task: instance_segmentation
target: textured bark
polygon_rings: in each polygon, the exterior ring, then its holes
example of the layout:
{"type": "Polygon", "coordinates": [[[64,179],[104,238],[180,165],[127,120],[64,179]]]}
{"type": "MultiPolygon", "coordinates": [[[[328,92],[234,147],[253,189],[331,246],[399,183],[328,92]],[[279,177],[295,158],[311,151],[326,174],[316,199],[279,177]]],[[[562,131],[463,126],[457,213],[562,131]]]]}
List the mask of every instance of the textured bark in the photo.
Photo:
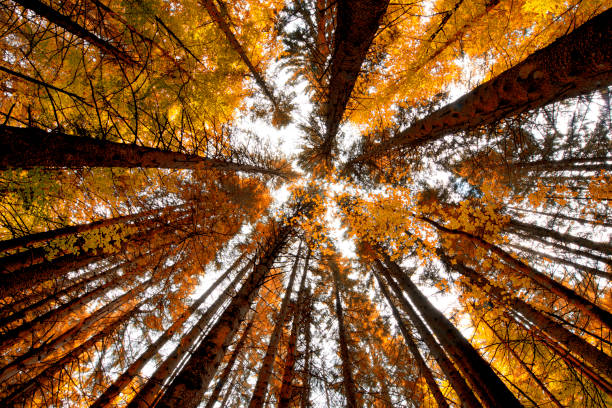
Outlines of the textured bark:
{"type": "Polygon", "coordinates": [[[299,329],[303,322],[304,306],[304,298],[305,284],[308,273],[308,269],[311,252],[309,248],[305,261],[297,299],[293,317],[292,326],[287,346],[287,353],[285,359],[285,363],[283,371],[281,386],[277,408],[288,408],[294,396],[294,389],[292,385],[294,377],[294,368],[297,356],[297,341],[299,329]]]}
{"type": "Polygon", "coordinates": [[[561,284],[544,274],[518,260],[508,253],[495,245],[489,243],[483,239],[467,232],[459,230],[447,228],[432,220],[427,218],[421,218],[425,221],[440,231],[451,234],[463,236],[480,246],[492,252],[518,272],[528,277],[543,288],[562,298],[569,304],[574,306],[584,313],[602,322],[610,328],[612,328],[612,314],[579,295],[573,290],[561,284]]]}
{"type": "Polygon", "coordinates": [[[139,310],[137,306],[132,309],[113,322],[109,324],[102,330],[74,349],[67,353],[62,357],[55,361],[47,368],[35,377],[24,383],[0,401],[0,406],[9,407],[20,407],[27,406],[27,402],[32,400],[37,390],[43,390],[51,387],[56,380],[56,376],[70,363],[77,360],[80,356],[91,348],[97,343],[105,339],[110,336],[135,315],[139,310]]]}
{"type": "Polygon", "coordinates": [[[253,263],[249,263],[239,271],[237,275],[218,298],[209,306],[196,323],[186,334],[182,335],[181,342],[177,347],[156,370],[149,378],[145,385],[139,390],[137,395],[132,400],[128,406],[130,408],[136,407],[141,408],[155,406],[157,400],[160,394],[163,390],[166,382],[189,353],[196,345],[198,340],[209,323],[221,308],[225,302],[233,296],[237,286],[246,273],[251,267],[253,263]]]}
{"type": "Polygon", "coordinates": [[[246,280],[242,287],[199,345],[181,371],[170,384],[158,405],[160,407],[196,408],[201,402],[211,380],[219,366],[221,360],[250,307],[253,300],[268,274],[278,254],[285,245],[292,230],[287,225],[279,229],[268,244],[256,263],[253,271],[246,280]]]}
{"type": "MultiPolygon", "coordinates": [[[[375,274],[379,287],[391,309],[393,315],[407,346],[417,365],[420,373],[424,379],[436,402],[439,408],[447,408],[449,406],[436,381],[431,371],[422,357],[417,345],[405,325],[395,305],[391,300],[389,292],[381,280],[378,274],[375,274]]],[[[467,389],[462,392],[456,392],[459,395],[471,394],[471,390],[467,389]]],[[[477,402],[472,393],[471,401],[473,405],[477,402]]],[[[467,402],[465,406],[471,406],[467,402]]]]}
{"type": "Polygon", "coordinates": [[[277,110],[279,105],[279,104],[270,87],[266,82],[263,76],[250,60],[242,46],[235,37],[226,21],[223,18],[212,0],[200,0],[200,2],[206,9],[211,18],[223,33],[233,50],[237,53],[248,68],[256,82],[264,94],[270,101],[277,110]]]}
{"type": "Polygon", "coordinates": [[[421,338],[440,367],[462,403],[467,408],[482,408],[482,406],[466,382],[453,363],[425,325],[421,318],[410,304],[395,281],[394,282],[387,270],[378,259],[375,264],[379,272],[385,279],[387,283],[391,288],[400,302],[401,307],[408,316],[413,325],[419,333],[421,338]]]}
{"type": "Polygon", "coordinates": [[[36,128],[22,128],[0,125],[0,170],[15,168],[29,169],[34,167],[53,168],[112,167],[135,168],[203,169],[213,169],[227,171],[237,171],[283,177],[288,176],[281,170],[237,163],[225,160],[204,158],[193,154],[187,154],[126,143],[121,143],[87,137],[74,136],[58,132],[50,132],[36,128]]]}
{"type": "MultiPolygon", "coordinates": [[[[159,351],[174,335],[183,325],[187,320],[206,300],[212,293],[229,275],[239,264],[244,259],[244,253],[195,301],[165,330],[163,334],[144,351],[105,391],[94,403],[91,408],[111,407],[114,398],[122,392],[124,388],[130,384],[135,376],[139,374],[141,370],[159,351]]],[[[239,274],[240,279],[243,276],[239,274]]]]}
{"type": "Polygon", "coordinates": [[[121,50],[116,46],[105,40],[73,21],[68,17],[60,13],[42,2],[35,0],[15,0],[16,3],[27,9],[31,10],[38,15],[45,18],[45,19],[87,42],[92,44],[103,52],[113,56],[120,61],[132,65],[138,64],[125,51],[121,50]]]}
{"type": "Polygon", "coordinates": [[[381,23],[382,18],[388,6],[389,0],[338,0],[336,4],[337,15],[336,20],[336,27],[334,33],[332,58],[330,64],[330,75],[325,113],[326,134],[324,139],[325,146],[323,150],[330,152],[345,110],[369,48],[381,23]]]}
{"type": "Polygon", "coordinates": [[[333,259],[329,261],[329,268],[332,272],[333,282],[333,286],[335,305],[335,312],[338,323],[338,339],[340,352],[344,392],[346,400],[346,406],[350,408],[354,408],[358,407],[356,389],[352,373],[352,364],[348,348],[344,316],[340,291],[340,281],[338,266],[333,259]]]}
{"type": "Polygon", "coordinates": [[[429,301],[402,271],[397,264],[386,257],[385,260],[390,272],[399,283],[428,325],[463,373],[473,380],[472,385],[478,394],[478,396],[485,406],[492,408],[501,407],[523,407],[520,402],[495,373],[491,367],[447,318],[432,305],[429,301]]]}
{"type": "Polygon", "coordinates": [[[0,383],[5,381],[22,371],[30,371],[36,364],[41,364],[56,352],[62,349],[69,344],[75,343],[80,336],[88,331],[103,318],[130,302],[149,287],[153,280],[149,280],[144,283],[138,285],[133,288],[109,303],[103,306],[65,332],[35,348],[31,349],[24,354],[18,357],[0,369],[0,383]]]}
{"type": "Polygon", "coordinates": [[[612,379],[612,358],[577,335],[569,331],[560,324],[517,297],[498,287],[492,285],[490,281],[474,270],[457,261],[453,266],[450,258],[444,254],[438,254],[447,267],[455,270],[466,277],[498,303],[514,310],[519,313],[534,326],[547,335],[562,344],[566,348],[587,362],[599,372],[612,379]]]}
{"type": "Polygon", "coordinates": [[[611,256],[612,256],[612,246],[602,242],[597,242],[565,233],[561,233],[556,231],[533,224],[528,224],[512,218],[507,226],[512,229],[521,231],[530,236],[538,236],[550,238],[565,243],[570,243],[611,256]]]}
{"type": "Polygon", "coordinates": [[[311,351],[311,336],[312,336],[310,328],[312,319],[312,295],[310,290],[308,287],[306,295],[306,302],[305,307],[303,332],[304,338],[304,345],[305,349],[304,351],[303,366],[301,380],[300,407],[303,408],[308,408],[312,406],[310,399],[310,393],[311,387],[310,383],[311,373],[310,369],[311,351]]]}
{"type": "Polygon", "coordinates": [[[350,161],[348,168],[353,163],[366,161],[399,148],[414,147],[437,140],[446,135],[475,128],[558,101],[588,93],[605,87],[612,83],[612,28],[609,22],[612,18],[612,10],[607,10],[584,24],[572,32],[559,38],[548,46],[534,53],[523,61],[492,79],[480,85],[462,97],[418,121],[389,140],[372,148],[350,161]]]}
{"type": "Polygon", "coordinates": [[[270,336],[267,348],[259,370],[257,379],[249,405],[249,408],[262,408],[266,397],[269,380],[274,367],[274,363],[282,333],[285,323],[290,303],[290,299],[298,267],[301,251],[301,242],[292,269],[285,294],[276,318],[276,322],[273,331],[270,336]]]}
{"type": "MultiPolygon", "coordinates": [[[[242,351],[254,322],[255,315],[253,315],[244,329],[242,334],[236,344],[233,351],[222,372],[206,404],[205,408],[212,408],[217,401],[226,382],[229,377],[238,358],[242,351]]],[[[231,394],[232,390],[232,384],[228,389],[228,394],[231,394]]],[[[220,406],[224,406],[223,402],[220,406]]]]}

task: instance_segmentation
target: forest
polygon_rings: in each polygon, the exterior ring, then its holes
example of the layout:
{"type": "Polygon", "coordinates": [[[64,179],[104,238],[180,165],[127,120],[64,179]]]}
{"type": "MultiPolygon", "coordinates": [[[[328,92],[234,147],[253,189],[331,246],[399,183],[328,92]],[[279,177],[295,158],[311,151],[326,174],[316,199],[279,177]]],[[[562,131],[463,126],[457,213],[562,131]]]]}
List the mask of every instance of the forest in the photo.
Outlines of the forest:
{"type": "Polygon", "coordinates": [[[255,408],[373,407],[378,408],[607,408],[612,401],[612,0],[0,0],[0,407],[255,408]]]}

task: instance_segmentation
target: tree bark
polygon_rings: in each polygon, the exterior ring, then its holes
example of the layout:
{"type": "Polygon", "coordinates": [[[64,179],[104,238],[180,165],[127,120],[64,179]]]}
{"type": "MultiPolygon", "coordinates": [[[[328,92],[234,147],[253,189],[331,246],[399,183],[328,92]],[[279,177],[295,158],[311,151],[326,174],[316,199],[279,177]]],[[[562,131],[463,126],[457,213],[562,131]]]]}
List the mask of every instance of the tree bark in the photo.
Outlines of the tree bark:
{"type": "Polygon", "coordinates": [[[400,267],[386,255],[385,260],[390,272],[401,286],[436,336],[464,373],[474,380],[472,384],[481,400],[485,405],[492,408],[499,407],[522,407],[522,405],[514,395],[494,372],[491,367],[447,318],[431,304],[406,275],[401,271],[400,267]]]}
{"type": "Polygon", "coordinates": [[[363,162],[388,153],[396,149],[414,147],[435,141],[446,135],[471,129],[488,124],[558,101],[588,93],[608,86],[612,81],[612,28],[609,23],[612,18],[612,10],[606,10],[568,34],[561,37],[548,46],[534,53],[520,63],[477,87],[462,97],[418,121],[389,140],[379,144],[348,162],[346,169],[358,162],[363,162]]]}
{"type": "Polygon", "coordinates": [[[384,267],[381,262],[377,260],[375,264],[379,272],[385,279],[387,283],[391,288],[400,302],[401,307],[408,316],[410,320],[419,333],[421,338],[425,343],[436,361],[437,361],[449,382],[455,391],[461,402],[467,408],[482,408],[481,404],[476,397],[473,391],[468,385],[463,377],[449,358],[446,353],[438,343],[415,310],[405,297],[397,283],[391,277],[387,268],[384,267]]]}
{"type": "Polygon", "coordinates": [[[509,206],[505,206],[506,209],[509,209],[515,212],[515,214],[521,216],[516,212],[526,212],[546,216],[554,220],[559,219],[570,221],[577,222],[581,224],[588,224],[607,227],[612,227],[612,223],[609,223],[605,221],[582,219],[584,218],[574,217],[563,214],[559,212],[555,213],[551,213],[529,209],[517,207],[509,206]]]}
{"type": "MultiPolygon", "coordinates": [[[[429,388],[439,408],[448,408],[449,406],[436,381],[431,371],[421,355],[417,345],[405,325],[395,305],[391,300],[389,292],[382,282],[378,274],[375,274],[379,287],[391,309],[392,313],[401,332],[406,344],[414,359],[420,372],[429,388]]],[[[471,390],[467,389],[460,393],[459,390],[457,393],[460,397],[466,393],[471,394],[471,390]]],[[[477,402],[472,394],[472,404],[477,402]]],[[[466,402],[466,406],[470,406],[470,404],[466,402]]],[[[452,380],[450,385],[453,385],[452,380]]]]}
{"type": "Polygon", "coordinates": [[[203,169],[211,169],[269,175],[287,178],[287,174],[280,169],[266,168],[253,165],[242,164],[220,159],[211,159],[192,154],[187,154],[126,143],[121,143],[87,137],[74,136],[59,132],[50,132],[32,127],[22,128],[0,125],[0,171],[12,168],[30,169],[35,167],[52,168],[114,167],[133,168],[203,169]]]}

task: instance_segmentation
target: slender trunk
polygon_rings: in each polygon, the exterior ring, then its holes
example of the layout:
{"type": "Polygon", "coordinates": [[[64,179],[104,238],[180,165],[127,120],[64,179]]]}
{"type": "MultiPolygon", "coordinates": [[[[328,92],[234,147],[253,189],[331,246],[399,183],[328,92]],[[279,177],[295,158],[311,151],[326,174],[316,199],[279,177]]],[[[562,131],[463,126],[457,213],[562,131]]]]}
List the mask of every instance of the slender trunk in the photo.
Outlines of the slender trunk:
{"type": "Polygon", "coordinates": [[[307,288],[304,315],[304,320],[303,331],[305,347],[303,361],[303,365],[301,381],[300,406],[302,408],[310,408],[312,404],[310,402],[310,390],[311,388],[310,383],[311,373],[310,369],[311,351],[311,332],[310,327],[312,319],[312,294],[309,288],[307,288]]]}
{"type": "Polygon", "coordinates": [[[22,128],[0,125],[0,170],[15,168],[29,169],[34,167],[53,168],[112,167],[135,168],[203,169],[213,169],[225,171],[237,171],[283,177],[288,177],[281,169],[269,168],[237,163],[220,159],[211,159],[192,154],[188,154],[141,146],[129,143],[121,143],[87,137],[74,136],[58,132],[50,132],[36,128],[22,128]]]}
{"type": "Polygon", "coordinates": [[[211,18],[223,33],[233,50],[237,53],[248,68],[256,82],[264,94],[276,109],[279,109],[279,104],[270,87],[266,82],[259,70],[253,65],[242,46],[235,37],[226,21],[223,18],[212,0],[200,0],[200,2],[206,9],[211,18]]]}
{"type": "Polygon", "coordinates": [[[326,133],[325,138],[325,150],[330,152],[346,107],[368,51],[381,23],[382,18],[386,11],[390,0],[338,0],[336,4],[337,15],[333,41],[333,50],[330,65],[330,75],[325,112],[326,133]]]}
{"type": "Polygon", "coordinates": [[[249,263],[241,269],[224,291],[206,310],[191,329],[187,333],[182,336],[180,344],[177,347],[156,370],[149,378],[145,385],[139,390],[137,395],[132,400],[128,406],[131,408],[136,407],[141,408],[155,406],[158,396],[163,389],[166,382],[184,360],[188,354],[195,346],[207,327],[209,323],[218,312],[226,301],[231,298],[235,291],[238,284],[253,264],[249,263]]]}
{"type": "Polygon", "coordinates": [[[0,66],[0,70],[8,74],[19,78],[32,83],[42,86],[46,88],[51,89],[69,96],[80,101],[90,106],[92,106],[87,102],[80,96],[73,93],[57,87],[40,80],[38,80],[29,76],[9,69],[4,67],[0,66]]]}
{"type": "Polygon", "coordinates": [[[63,227],[58,229],[35,233],[8,240],[0,241],[0,253],[17,249],[27,248],[48,241],[97,229],[117,224],[122,224],[142,218],[148,217],[163,212],[172,211],[185,205],[174,206],[146,211],[135,214],[127,215],[95,221],[90,223],[63,227]]]}
{"type": "MultiPolygon", "coordinates": [[[[448,408],[449,406],[436,381],[431,371],[421,355],[417,345],[405,325],[395,305],[391,300],[389,292],[382,282],[378,274],[375,274],[379,287],[391,309],[393,315],[408,348],[419,370],[434,398],[439,408],[448,408]]],[[[462,392],[457,392],[463,402],[462,395],[471,394],[471,390],[467,389],[462,392]]],[[[472,394],[470,403],[479,405],[472,394]]],[[[468,402],[465,406],[471,406],[468,402]]],[[[450,385],[453,385],[452,380],[450,385]]]]}
{"type": "Polygon", "coordinates": [[[612,80],[612,28],[609,23],[612,18],[612,10],[606,10],[570,33],[559,38],[548,46],[534,53],[520,63],[479,86],[456,101],[438,110],[417,122],[388,141],[381,143],[350,161],[347,169],[353,163],[366,161],[395,149],[419,146],[436,140],[446,135],[471,129],[498,121],[554,102],[581,95],[608,86],[612,80]]]}
{"type": "Polygon", "coordinates": [[[474,379],[473,385],[483,403],[489,407],[523,407],[519,401],[494,372],[491,367],[447,318],[429,302],[429,301],[403,272],[397,264],[385,256],[385,260],[390,272],[399,283],[419,312],[445,348],[464,372],[474,379]]]}
{"type": "Polygon", "coordinates": [[[346,399],[346,406],[350,408],[354,408],[358,407],[356,389],[351,368],[352,364],[349,353],[345,329],[344,316],[340,292],[340,285],[339,268],[334,259],[331,261],[329,266],[331,270],[333,278],[333,286],[335,302],[335,312],[338,323],[338,338],[340,353],[343,380],[344,392],[346,399]]]}
{"type": "Polygon", "coordinates": [[[0,406],[10,407],[27,406],[27,401],[32,401],[37,390],[53,389],[52,384],[57,381],[56,376],[69,364],[77,359],[96,344],[110,336],[135,315],[139,310],[139,305],[137,305],[122,316],[106,326],[105,328],[74,349],[67,353],[62,357],[55,361],[49,367],[33,378],[21,385],[2,400],[0,400],[0,406]]]}
{"type": "Polygon", "coordinates": [[[235,390],[234,391],[234,386],[237,380],[236,375],[234,375],[229,385],[221,402],[220,406],[221,408],[225,408],[230,398],[233,394],[235,390]]]}
{"type": "Polygon", "coordinates": [[[509,206],[504,207],[515,212],[519,211],[542,215],[552,218],[553,220],[560,219],[576,222],[583,224],[588,224],[607,227],[612,227],[612,223],[609,223],[605,221],[593,220],[589,220],[585,219],[566,215],[559,212],[555,213],[551,213],[523,208],[509,206]]]}
{"type": "Polygon", "coordinates": [[[102,319],[125,305],[129,304],[139,294],[144,292],[151,284],[153,280],[149,280],[144,283],[136,286],[111,302],[100,308],[74,326],[58,336],[36,348],[32,348],[24,354],[18,357],[0,369],[0,382],[4,382],[20,372],[29,371],[37,364],[43,364],[51,356],[59,350],[63,349],[67,345],[75,343],[82,334],[87,332],[97,323],[102,319]]]}
{"type": "MultiPolygon", "coordinates": [[[[139,356],[105,391],[94,403],[90,408],[95,408],[110,407],[115,397],[121,393],[125,387],[129,385],[133,379],[140,371],[178,331],[192,314],[200,308],[200,307],[212,293],[229,275],[239,264],[243,259],[245,255],[244,253],[194,302],[166,329],[164,333],[139,356]]],[[[242,274],[238,274],[238,279],[242,278],[242,274]]],[[[244,271],[247,271],[245,266],[244,271]]]]}
{"type": "MultiPolygon", "coordinates": [[[[217,401],[226,382],[229,377],[240,354],[242,352],[251,328],[252,328],[255,317],[255,315],[253,315],[245,327],[241,336],[235,346],[233,351],[210,396],[205,407],[206,408],[212,408],[217,401]]],[[[231,383],[227,393],[231,395],[232,387],[231,383]]],[[[224,406],[223,401],[221,406],[224,406]]]]}
{"type": "Polygon", "coordinates": [[[260,368],[257,379],[249,405],[249,408],[262,408],[266,397],[269,380],[272,373],[275,359],[278,348],[278,344],[280,340],[285,323],[295,278],[298,268],[301,252],[301,241],[298,250],[288,282],[286,291],[276,318],[276,322],[272,333],[269,340],[267,349],[260,368]]]}
{"type": "Polygon", "coordinates": [[[200,404],[211,380],[215,373],[227,349],[250,307],[253,300],[268,274],[278,254],[285,245],[292,230],[287,226],[283,226],[276,234],[259,259],[253,270],[239,291],[200,344],[193,352],[189,360],[169,385],[158,406],[165,407],[195,408],[200,404]]]}
{"type": "Polygon", "coordinates": [[[52,23],[64,29],[72,34],[93,45],[105,53],[112,55],[119,61],[132,65],[137,65],[138,63],[124,51],[97,35],[87,30],[87,29],[71,20],[70,18],[60,13],[49,6],[37,0],[15,0],[16,3],[27,9],[31,10],[38,15],[46,19],[52,23]]]}
{"type": "Polygon", "coordinates": [[[305,284],[308,273],[308,268],[311,252],[309,248],[307,254],[305,261],[297,299],[293,317],[291,332],[289,338],[287,348],[287,354],[285,358],[285,364],[282,377],[282,383],[277,408],[287,408],[293,399],[294,389],[292,385],[294,374],[294,368],[297,356],[297,340],[299,328],[303,322],[301,318],[304,310],[304,296],[305,284]]]}
{"type": "Polygon", "coordinates": [[[550,238],[565,243],[570,243],[611,256],[612,256],[612,246],[602,242],[598,242],[564,233],[562,233],[532,224],[528,224],[515,219],[511,219],[509,225],[510,229],[521,231],[530,236],[538,236],[550,238]]]}
{"type": "MultiPolygon", "coordinates": [[[[387,269],[377,260],[375,264],[379,272],[385,279],[387,283],[391,288],[400,302],[401,307],[408,316],[410,320],[419,333],[421,338],[427,346],[430,352],[439,365],[451,385],[455,391],[461,402],[466,408],[482,408],[482,406],[460,373],[425,325],[412,306],[405,297],[397,283],[391,277],[387,269]]],[[[385,285],[380,285],[382,290],[385,285]]],[[[397,323],[402,322],[401,318],[397,323]]],[[[380,281],[380,277],[376,279],[380,281]]],[[[408,331],[405,332],[409,335],[408,331]]]]}
{"type": "Polygon", "coordinates": [[[492,252],[505,262],[509,264],[515,270],[530,278],[536,283],[545,289],[562,298],[568,303],[576,307],[584,313],[600,321],[610,328],[612,328],[612,314],[604,310],[590,301],[577,294],[575,291],[561,284],[544,274],[527,265],[510,254],[495,245],[489,243],[481,238],[461,230],[450,229],[443,226],[434,221],[424,217],[422,219],[440,231],[451,234],[463,236],[467,238],[476,244],[492,252]]]}
{"type": "Polygon", "coordinates": [[[610,170],[612,166],[609,162],[612,158],[606,157],[595,157],[593,158],[571,158],[556,160],[540,160],[528,162],[513,162],[500,166],[500,168],[510,168],[518,170],[533,171],[555,172],[558,171],[591,171],[610,170]]]}
{"type": "Polygon", "coordinates": [[[440,253],[439,256],[446,266],[455,270],[469,279],[475,285],[480,288],[492,298],[503,305],[514,310],[519,313],[534,326],[578,355],[605,376],[612,379],[612,358],[577,335],[569,331],[560,324],[553,320],[522,300],[514,296],[502,289],[492,285],[490,281],[474,270],[455,260],[456,263],[453,266],[451,259],[444,254],[440,253]]]}
{"type": "Polygon", "coordinates": [[[500,334],[484,319],[483,320],[484,324],[489,328],[496,338],[497,338],[519,363],[523,369],[535,382],[538,386],[550,400],[558,408],[564,408],[559,401],[533,371],[521,358],[518,354],[506,340],[502,338],[500,334]]]}
{"type": "Polygon", "coordinates": [[[596,276],[610,280],[612,279],[612,274],[604,271],[593,268],[568,260],[564,258],[554,256],[540,252],[524,246],[513,244],[505,244],[512,248],[529,254],[543,259],[544,258],[548,259],[557,263],[565,265],[587,273],[596,276]]]}

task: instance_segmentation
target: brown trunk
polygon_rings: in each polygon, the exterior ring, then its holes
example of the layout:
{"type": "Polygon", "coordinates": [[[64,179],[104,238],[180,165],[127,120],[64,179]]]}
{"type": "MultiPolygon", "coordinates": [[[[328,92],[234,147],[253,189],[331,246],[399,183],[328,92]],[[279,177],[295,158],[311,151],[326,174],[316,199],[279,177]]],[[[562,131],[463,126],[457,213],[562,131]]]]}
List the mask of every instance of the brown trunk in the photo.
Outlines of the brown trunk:
{"type": "Polygon", "coordinates": [[[278,347],[286,319],[291,295],[294,282],[297,271],[301,253],[301,241],[298,250],[289,279],[286,291],[276,318],[276,322],[272,333],[268,342],[268,346],[260,368],[257,379],[249,405],[249,408],[262,408],[266,397],[269,380],[272,373],[278,347]]]}
{"type": "Polygon", "coordinates": [[[90,408],[95,408],[110,407],[115,397],[121,393],[126,386],[130,384],[135,376],[139,374],[141,370],[159,351],[174,335],[192,315],[206,300],[212,293],[229,275],[239,264],[243,259],[245,255],[244,253],[195,301],[182,313],[180,317],[173,322],[158,339],[145,350],[126,370],[126,371],[117,378],[94,403],[90,408]]]}
{"type": "Polygon", "coordinates": [[[333,287],[335,302],[335,312],[338,323],[338,339],[340,352],[344,392],[346,399],[346,406],[350,408],[354,408],[358,407],[356,389],[352,373],[352,363],[350,359],[345,329],[344,316],[340,292],[340,283],[339,268],[335,260],[331,259],[329,263],[329,269],[331,270],[333,279],[333,287]]]}
{"type": "Polygon", "coordinates": [[[516,212],[518,211],[522,212],[526,212],[535,214],[542,215],[549,217],[554,220],[560,219],[577,222],[583,224],[589,224],[599,226],[612,227],[612,223],[608,223],[604,221],[594,220],[590,220],[566,215],[559,212],[555,213],[551,213],[523,208],[509,206],[504,207],[516,212]]]}
{"type": "MultiPolygon", "coordinates": [[[[251,328],[252,328],[255,317],[255,315],[253,315],[245,327],[241,336],[236,344],[232,353],[211,394],[206,404],[205,408],[212,408],[217,401],[225,384],[231,373],[240,353],[242,352],[251,328]]],[[[231,383],[227,394],[231,394],[232,390],[232,386],[231,383]]]]}
{"type": "Polygon", "coordinates": [[[556,231],[545,228],[532,224],[528,224],[512,218],[508,226],[512,229],[524,232],[527,236],[537,236],[550,238],[565,243],[570,243],[611,256],[612,256],[612,246],[602,242],[596,242],[583,238],[564,233],[560,233],[556,231]]]}
{"type": "Polygon", "coordinates": [[[200,2],[206,9],[212,20],[217,24],[218,28],[222,31],[233,50],[237,53],[248,68],[256,82],[264,94],[276,109],[279,109],[279,104],[271,89],[257,68],[253,65],[242,46],[235,37],[227,23],[220,14],[218,9],[214,4],[213,0],[200,0],[200,2]]]}
{"type": "Polygon", "coordinates": [[[56,376],[69,364],[77,359],[97,343],[110,336],[135,315],[139,310],[138,305],[108,325],[102,330],[74,349],[67,353],[62,357],[52,363],[52,365],[33,378],[21,385],[9,395],[0,401],[0,406],[9,407],[27,406],[27,402],[32,400],[37,390],[53,389],[52,384],[57,381],[56,376]]]}
{"type": "Polygon", "coordinates": [[[430,219],[424,217],[422,219],[440,231],[451,234],[463,236],[467,238],[476,244],[492,252],[519,272],[528,277],[545,289],[562,298],[568,303],[576,307],[584,313],[602,322],[610,328],[612,328],[612,314],[608,312],[586,299],[582,297],[572,290],[559,283],[546,275],[525,264],[500,248],[488,242],[481,238],[461,230],[449,229],[430,219]]]}
{"type": "Polygon", "coordinates": [[[443,346],[466,376],[473,380],[472,384],[483,404],[491,408],[500,407],[522,407],[522,405],[495,373],[490,366],[457,329],[442,313],[435,308],[406,275],[402,271],[400,267],[386,256],[385,260],[390,272],[399,283],[419,312],[443,346]]]}
{"type": "MultiPolygon", "coordinates": [[[[438,343],[423,322],[421,318],[410,304],[395,281],[391,277],[387,269],[377,259],[376,266],[379,272],[385,279],[394,292],[402,308],[409,318],[412,323],[419,333],[421,338],[427,346],[430,352],[439,365],[451,385],[455,391],[461,402],[466,408],[482,408],[482,406],[462,376],[449,358],[446,353],[438,343]]],[[[382,290],[385,285],[380,285],[382,290]]],[[[398,319],[398,324],[403,321],[398,319]]],[[[380,281],[380,277],[376,279],[380,281]]]]}
{"type": "Polygon", "coordinates": [[[382,18],[386,11],[389,0],[337,0],[336,5],[337,14],[333,42],[333,50],[330,65],[330,78],[328,84],[328,94],[325,111],[326,134],[324,140],[324,151],[330,152],[345,110],[369,48],[381,23],[382,18]]]}
{"type": "Polygon", "coordinates": [[[135,168],[203,169],[213,169],[225,171],[237,171],[283,177],[288,177],[283,170],[236,163],[220,159],[211,159],[192,154],[188,154],[135,145],[130,143],[121,143],[87,137],[74,136],[58,132],[50,132],[36,128],[22,128],[0,125],[0,170],[15,168],[29,169],[34,167],[53,168],[112,167],[135,168]]]}
{"type": "Polygon", "coordinates": [[[510,168],[518,170],[551,172],[564,171],[595,171],[608,170],[612,169],[612,165],[608,163],[612,158],[604,157],[596,157],[594,158],[571,158],[556,160],[540,160],[528,162],[511,162],[499,167],[502,168],[510,168]]]}
{"type": "Polygon", "coordinates": [[[519,313],[527,320],[541,331],[560,343],[586,361],[593,367],[608,378],[612,378],[612,358],[580,337],[564,328],[563,326],[542,313],[522,300],[510,294],[506,291],[502,289],[492,285],[490,281],[472,269],[457,261],[454,265],[449,257],[440,253],[439,256],[448,268],[452,268],[472,281],[476,286],[480,288],[492,298],[503,305],[512,309],[519,313]]]}
{"type": "Polygon", "coordinates": [[[311,373],[310,369],[311,351],[311,332],[310,327],[312,319],[312,295],[310,289],[307,287],[306,294],[303,331],[305,347],[303,361],[303,367],[301,377],[300,408],[310,408],[312,404],[310,402],[310,390],[311,388],[310,383],[311,373]]]}
{"type": "Polygon", "coordinates": [[[285,245],[291,232],[291,227],[283,226],[276,234],[266,249],[261,255],[253,270],[239,291],[200,344],[193,352],[189,360],[170,384],[167,390],[159,402],[159,407],[169,407],[196,408],[201,402],[209,384],[217,369],[227,349],[250,307],[253,300],[268,274],[278,254],[285,245]]]}
{"type": "Polygon", "coordinates": [[[191,349],[196,345],[198,340],[207,327],[209,323],[218,312],[226,301],[234,294],[237,286],[246,273],[251,267],[253,263],[250,262],[242,268],[223,292],[206,310],[191,329],[187,333],[182,335],[180,344],[177,347],[164,361],[149,378],[145,385],[139,390],[137,395],[132,400],[129,405],[130,408],[136,407],[141,408],[154,406],[163,387],[166,381],[183,361],[191,349]]]}
{"type": "Polygon", "coordinates": [[[365,161],[399,148],[415,147],[438,139],[446,135],[471,129],[488,124],[558,101],[588,93],[607,86],[612,82],[612,28],[609,23],[612,18],[612,10],[607,10],[587,22],[572,32],[559,38],[548,46],[534,53],[525,60],[481,85],[457,100],[420,120],[388,141],[381,143],[350,161],[348,167],[353,163],[365,161]]]}
{"type": "MultiPolygon", "coordinates": [[[[434,398],[439,408],[448,408],[449,406],[436,381],[431,371],[421,355],[417,345],[405,325],[395,305],[391,300],[389,292],[382,282],[378,274],[375,274],[379,287],[391,309],[393,315],[407,346],[415,361],[419,370],[434,398]]],[[[471,394],[471,404],[466,402],[467,407],[473,406],[473,404],[479,405],[470,390],[466,389],[461,392],[457,390],[457,393],[463,402],[462,395],[471,394]]],[[[450,381],[452,386],[454,381],[450,381]]],[[[467,384],[463,383],[467,388],[467,384]]]]}
{"type": "Polygon", "coordinates": [[[85,41],[92,44],[105,53],[112,55],[119,61],[132,65],[137,65],[137,62],[132,59],[125,51],[121,50],[107,41],[78,24],[73,21],[68,17],[60,13],[42,2],[35,0],[15,0],[16,3],[27,9],[31,10],[38,15],[45,18],[52,23],[62,28],[85,41]]]}

